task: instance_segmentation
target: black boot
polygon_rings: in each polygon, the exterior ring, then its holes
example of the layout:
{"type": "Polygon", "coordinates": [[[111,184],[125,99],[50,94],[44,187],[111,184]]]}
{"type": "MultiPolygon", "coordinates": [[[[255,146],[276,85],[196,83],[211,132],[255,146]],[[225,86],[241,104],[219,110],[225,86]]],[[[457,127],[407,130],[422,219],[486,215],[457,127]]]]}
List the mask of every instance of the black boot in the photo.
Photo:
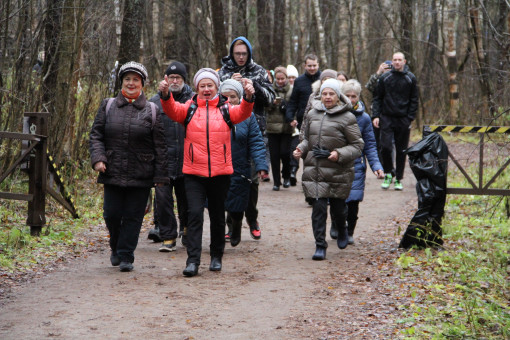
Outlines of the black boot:
{"type": "Polygon", "coordinates": [[[338,237],[338,229],[335,222],[333,221],[331,222],[330,235],[332,239],[337,239],[338,237]]]}
{"type": "Polygon", "coordinates": [[[242,220],[238,220],[232,219],[232,232],[230,240],[231,246],[233,247],[237,246],[240,242],[241,240],[241,236],[242,220]]]}
{"type": "Polygon", "coordinates": [[[296,186],[297,182],[297,180],[296,176],[298,168],[296,167],[292,167],[290,173],[290,185],[292,186],[296,186]]]}
{"type": "Polygon", "coordinates": [[[348,244],[354,244],[353,234],[356,226],[357,221],[355,220],[348,220],[347,222],[348,240],[348,244]]]}
{"type": "Polygon", "coordinates": [[[340,249],[344,249],[347,247],[348,243],[348,232],[346,227],[345,224],[343,228],[338,227],[338,235],[337,244],[340,249]]]}
{"type": "Polygon", "coordinates": [[[318,246],[317,246],[314,254],[312,257],[313,260],[318,261],[324,260],[326,256],[326,248],[318,246]]]}
{"type": "Polygon", "coordinates": [[[155,226],[155,228],[151,229],[150,230],[148,234],[148,239],[152,240],[155,242],[161,242],[163,241],[160,236],[159,226],[155,226]]]}

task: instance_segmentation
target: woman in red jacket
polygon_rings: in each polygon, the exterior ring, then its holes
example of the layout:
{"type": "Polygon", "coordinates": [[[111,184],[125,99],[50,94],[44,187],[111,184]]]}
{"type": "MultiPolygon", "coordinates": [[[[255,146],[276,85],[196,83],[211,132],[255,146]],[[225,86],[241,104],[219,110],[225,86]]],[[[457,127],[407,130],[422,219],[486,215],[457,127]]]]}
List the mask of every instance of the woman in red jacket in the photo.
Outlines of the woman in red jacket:
{"type": "Polygon", "coordinates": [[[167,77],[159,84],[162,106],[166,114],[173,120],[185,125],[184,157],[183,170],[188,204],[187,249],[188,257],[183,275],[190,277],[197,275],[201,257],[204,207],[207,199],[210,219],[211,242],[210,247],[211,261],[209,269],[213,271],[220,271],[222,267],[222,258],[224,250],[225,218],[224,202],[229,188],[230,176],[233,172],[230,138],[230,127],[220,109],[224,104],[228,105],[228,115],[232,124],[237,124],[250,117],[253,108],[254,90],[252,83],[249,79],[242,79],[245,96],[239,106],[232,106],[227,102],[227,98],[218,93],[220,78],[215,70],[208,68],[203,68],[196,73],[193,80],[197,93],[192,99],[183,104],[175,101],[169,91],[169,83],[167,77]]]}

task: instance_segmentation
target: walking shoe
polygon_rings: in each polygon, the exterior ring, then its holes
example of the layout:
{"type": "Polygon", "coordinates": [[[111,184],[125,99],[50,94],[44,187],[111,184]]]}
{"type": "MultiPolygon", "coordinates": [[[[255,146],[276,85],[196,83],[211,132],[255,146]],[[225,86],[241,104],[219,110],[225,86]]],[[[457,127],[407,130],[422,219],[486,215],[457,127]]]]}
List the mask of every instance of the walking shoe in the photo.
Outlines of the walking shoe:
{"type": "Polygon", "coordinates": [[[297,167],[292,167],[291,170],[290,177],[289,181],[291,186],[296,186],[297,182],[297,176],[296,178],[297,170],[298,170],[297,167]]]}
{"type": "Polygon", "coordinates": [[[198,273],[198,269],[199,265],[194,263],[189,263],[183,271],[183,275],[187,277],[192,277],[197,275],[198,273]]]}
{"type": "Polygon", "coordinates": [[[176,240],[174,239],[170,240],[165,240],[159,249],[160,252],[171,252],[176,250],[176,240]]]}
{"type": "Polygon", "coordinates": [[[387,190],[389,188],[393,178],[391,174],[387,173],[389,174],[385,174],[384,180],[382,184],[381,183],[381,188],[385,190],[387,190]]]}
{"type": "Polygon", "coordinates": [[[326,248],[321,247],[317,246],[314,255],[312,256],[312,260],[319,261],[324,260],[326,256],[326,248]]]}
{"type": "Polygon", "coordinates": [[[133,270],[133,264],[129,262],[122,261],[119,266],[121,272],[129,272],[133,270]]]}
{"type": "Polygon", "coordinates": [[[283,187],[285,188],[289,188],[291,184],[290,179],[291,178],[286,178],[288,179],[284,179],[283,183],[283,187]]]}
{"type": "Polygon", "coordinates": [[[184,247],[187,247],[188,244],[187,239],[187,229],[185,226],[181,232],[180,230],[179,236],[181,243],[184,247]]]}
{"type": "Polygon", "coordinates": [[[264,174],[260,177],[262,177],[262,181],[265,182],[269,182],[270,180],[270,176],[268,174],[264,174]]]}
{"type": "Polygon", "coordinates": [[[225,236],[225,240],[226,242],[230,242],[232,232],[230,231],[226,233],[225,236]]]}
{"type": "Polygon", "coordinates": [[[211,261],[209,269],[211,271],[221,271],[222,267],[222,258],[220,257],[211,257],[211,261]]]}
{"type": "Polygon", "coordinates": [[[353,245],[355,243],[354,240],[353,236],[349,235],[348,236],[348,243],[349,245],[353,245]]]}
{"type": "Polygon", "coordinates": [[[120,259],[116,253],[112,253],[110,257],[111,265],[114,266],[119,266],[121,261],[120,260],[120,259]]]}
{"type": "Polygon", "coordinates": [[[163,241],[160,236],[159,229],[160,228],[156,226],[155,228],[149,230],[148,237],[146,237],[150,240],[154,240],[152,241],[156,243],[158,242],[162,242],[163,241]]]}
{"type": "Polygon", "coordinates": [[[257,240],[261,238],[261,231],[258,222],[256,222],[252,225],[250,225],[250,234],[253,239],[257,240]]]}
{"type": "Polygon", "coordinates": [[[274,185],[272,189],[274,191],[279,191],[280,189],[280,187],[276,185],[274,185]]]}
{"type": "Polygon", "coordinates": [[[396,190],[402,191],[403,190],[403,186],[402,184],[399,180],[395,180],[394,187],[395,191],[396,190]]]}

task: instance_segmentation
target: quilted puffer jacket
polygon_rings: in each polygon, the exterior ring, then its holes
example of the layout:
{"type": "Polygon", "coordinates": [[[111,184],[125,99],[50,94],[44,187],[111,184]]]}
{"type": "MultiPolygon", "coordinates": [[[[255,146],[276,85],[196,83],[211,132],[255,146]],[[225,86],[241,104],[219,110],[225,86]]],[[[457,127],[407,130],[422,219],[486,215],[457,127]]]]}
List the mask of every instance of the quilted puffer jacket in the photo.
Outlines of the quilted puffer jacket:
{"type": "Polygon", "coordinates": [[[349,194],[354,177],[354,161],[361,155],[364,144],[355,116],[349,110],[351,106],[349,101],[346,97],[342,96],[343,103],[327,110],[318,99],[312,102],[312,109],[308,114],[307,124],[304,128],[304,140],[297,146],[301,150],[304,161],[304,168],[302,178],[303,189],[306,197],[315,198],[335,198],[346,199],[349,194]],[[327,159],[314,157],[313,148],[316,147],[330,151],[336,150],[339,154],[339,160],[334,162],[327,159]]]}
{"type": "Polygon", "coordinates": [[[94,121],[90,134],[90,151],[92,168],[99,161],[106,163],[106,172],[99,174],[98,183],[114,185],[124,187],[151,187],[155,183],[170,183],[167,174],[167,162],[165,137],[161,114],[158,109],[156,119],[153,126],[151,109],[143,93],[132,103],[128,102],[120,92],[109,109],[108,115],[105,111],[108,99],[103,100],[94,121]]]}
{"type": "MultiPolygon", "coordinates": [[[[183,104],[175,101],[172,96],[166,100],[161,98],[161,103],[164,110],[165,114],[178,123],[184,124],[190,106],[195,100],[198,106],[192,118],[185,129],[183,173],[205,177],[212,177],[220,175],[229,175],[233,173],[231,150],[230,132],[230,128],[225,121],[219,109],[226,101],[226,97],[219,95],[210,100],[200,99],[196,94],[193,99],[183,104]]],[[[250,117],[253,107],[253,102],[248,102],[244,97],[240,105],[235,106],[229,105],[230,120],[235,124],[239,123],[250,117]]]]}

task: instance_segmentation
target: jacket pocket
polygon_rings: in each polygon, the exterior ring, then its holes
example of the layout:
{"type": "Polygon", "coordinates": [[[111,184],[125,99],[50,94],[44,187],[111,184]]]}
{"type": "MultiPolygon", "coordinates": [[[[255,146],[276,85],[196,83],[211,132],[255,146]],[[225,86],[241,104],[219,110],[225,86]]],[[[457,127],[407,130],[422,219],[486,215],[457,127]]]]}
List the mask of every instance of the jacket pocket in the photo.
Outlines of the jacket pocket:
{"type": "Polygon", "coordinates": [[[133,172],[135,179],[143,179],[152,178],[154,175],[154,162],[155,158],[154,154],[144,153],[136,153],[136,157],[138,161],[134,166],[133,172]]]}
{"type": "Polygon", "coordinates": [[[112,176],[115,172],[114,170],[120,165],[115,163],[117,162],[114,160],[115,154],[114,150],[106,150],[106,168],[105,175],[112,176]]]}
{"type": "Polygon", "coordinates": [[[188,154],[192,164],[194,161],[193,145],[191,142],[188,149],[188,154]]]}

